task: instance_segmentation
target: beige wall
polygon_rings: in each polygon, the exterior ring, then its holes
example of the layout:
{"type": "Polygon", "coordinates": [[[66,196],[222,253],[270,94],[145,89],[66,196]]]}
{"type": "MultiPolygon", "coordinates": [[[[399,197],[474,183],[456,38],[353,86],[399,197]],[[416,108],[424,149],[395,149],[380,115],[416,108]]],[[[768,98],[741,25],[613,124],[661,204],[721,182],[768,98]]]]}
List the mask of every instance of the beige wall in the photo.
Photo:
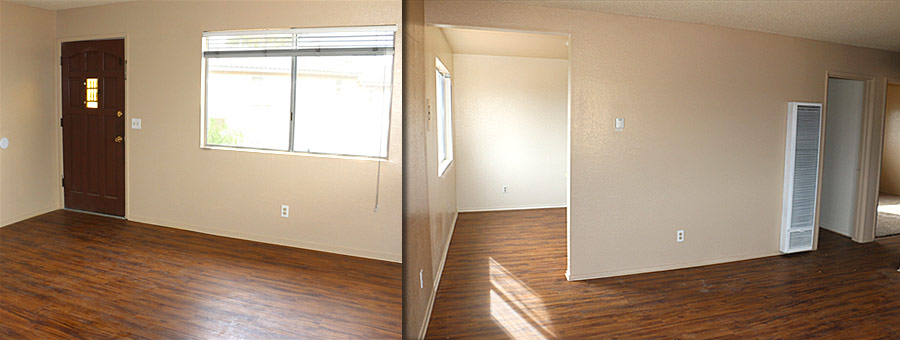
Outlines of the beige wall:
{"type": "Polygon", "coordinates": [[[447,169],[442,176],[438,176],[435,98],[435,59],[437,56],[453,75],[452,52],[440,29],[423,26],[421,1],[405,2],[406,24],[412,32],[407,38],[415,47],[408,62],[404,67],[405,92],[404,133],[405,156],[404,171],[404,229],[405,236],[404,259],[404,278],[406,287],[404,299],[404,338],[414,339],[424,335],[457,215],[456,200],[456,168],[455,161],[447,169]]]}
{"type": "Polygon", "coordinates": [[[424,2],[420,0],[403,1],[404,55],[403,78],[403,138],[405,146],[403,150],[403,223],[404,227],[403,276],[404,281],[403,302],[403,339],[414,339],[423,336],[435,293],[435,281],[432,262],[434,245],[432,242],[428,193],[428,172],[425,143],[426,131],[428,125],[425,74],[426,66],[425,51],[424,2]]]}
{"type": "Polygon", "coordinates": [[[60,177],[58,173],[57,134],[59,125],[54,107],[55,89],[56,85],[54,67],[57,63],[55,48],[55,16],[54,12],[2,1],[0,7],[0,75],[0,138],[6,137],[11,142],[7,150],[0,150],[0,226],[59,208],[60,177]]]}
{"type": "Polygon", "coordinates": [[[455,73],[453,90],[456,145],[457,187],[459,211],[467,211],[560,207],[567,206],[567,186],[568,60],[560,59],[464,54],[454,54],[455,73]],[[508,186],[508,193],[503,193],[502,186],[508,186]]]}
{"type": "Polygon", "coordinates": [[[880,191],[888,194],[900,195],[900,84],[889,84],[886,98],[883,155],[880,185],[880,191]]]}
{"type": "Polygon", "coordinates": [[[201,149],[201,32],[206,31],[246,29],[357,25],[401,24],[400,1],[332,2],[297,1],[293,2],[136,2],[59,11],[57,18],[57,37],[67,40],[126,34],[127,78],[126,118],[142,118],[143,130],[126,130],[126,173],[127,217],[133,220],[235,237],[392,261],[401,260],[401,92],[400,87],[401,39],[397,38],[391,120],[389,161],[382,163],[378,211],[374,211],[379,161],[201,149]],[[290,218],[280,218],[281,204],[290,205],[290,218]]]}
{"type": "Polygon", "coordinates": [[[406,37],[408,57],[404,66],[404,181],[404,280],[406,288],[404,292],[404,339],[416,339],[424,335],[457,214],[456,203],[456,166],[455,161],[447,169],[442,176],[438,176],[437,143],[435,113],[435,59],[437,56],[453,75],[453,54],[440,29],[424,26],[423,1],[404,1],[404,27],[408,30],[406,37]]]}
{"type": "MultiPolygon", "coordinates": [[[[439,58],[453,78],[455,71],[452,52],[440,28],[430,27],[425,27],[425,93],[429,110],[426,134],[426,154],[429,194],[429,205],[431,221],[431,232],[433,248],[433,273],[438,278],[457,215],[456,185],[457,161],[453,161],[441,176],[438,175],[436,89],[435,58],[439,58]]],[[[456,120],[451,114],[454,124],[456,120]]],[[[455,109],[451,104],[451,111],[455,109]]],[[[454,137],[454,145],[457,144],[454,137]]]]}
{"type": "MultiPolygon", "coordinates": [[[[3,56],[4,52],[3,43],[3,32],[5,32],[3,25],[3,16],[5,12],[4,7],[4,1],[0,0],[0,138],[4,138],[3,127],[3,117],[5,111],[3,107],[3,83],[2,78],[4,66],[4,60],[3,56]]],[[[3,185],[3,163],[4,153],[0,149],[0,227],[6,225],[3,213],[4,200],[2,199],[3,185]]]]}
{"type": "Polygon", "coordinates": [[[875,76],[875,112],[883,112],[884,76],[900,77],[900,57],[894,53],[750,31],[591,12],[536,8],[521,4],[469,1],[428,1],[426,9],[426,23],[567,33],[571,34],[571,137],[569,235],[569,278],[584,279],[702,265],[778,254],[787,105],[789,101],[823,102],[826,70],[875,76]],[[625,132],[614,132],[614,118],[625,117],[625,132]],[[686,230],[686,242],[675,243],[675,232],[680,229],[686,230]]]}

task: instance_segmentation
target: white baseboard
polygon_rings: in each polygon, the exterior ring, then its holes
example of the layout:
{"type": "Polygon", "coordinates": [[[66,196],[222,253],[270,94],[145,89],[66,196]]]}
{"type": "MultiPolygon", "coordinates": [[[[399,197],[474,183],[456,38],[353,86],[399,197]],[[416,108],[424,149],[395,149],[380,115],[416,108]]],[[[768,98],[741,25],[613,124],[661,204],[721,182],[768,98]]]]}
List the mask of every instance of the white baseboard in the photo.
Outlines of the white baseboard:
{"type": "Polygon", "coordinates": [[[60,209],[59,205],[57,204],[52,206],[43,208],[41,209],[17,216],[0,221],[0,227],[2,227],[18,222],[34,217],[53,211],[60,209]]]}
{"type": "Polygon", "coordinates": [[[746,255],[716,259],[687,263],[682,263],[631,269],[619,270],[603,272],[583,273],[571,273],[567,269],[566,276],[569,281],[574,281],[595,279],[630,275],[655,272],[680,269],[733,262],[760,258],[783,255],[779,252],[769,253],[746,255]]]}
{"type": "Polygon", "coordinates": [[[425,335],[426,335],[432,312],[437,292],[448,254],[449,248],[458,218],[459,212],[457,212],[454,217],[446,242],[444,246],[443,255],[436,274],[432,291],[428,301],[428,303],[425,314],[425,319],[420,333],[416,339],[424,339],[425,335]]]}
{"type": "Polygon", "coordinates": [[[563,203],[563,204],[540,205],[538,206],[510,206],[502,207],[480,208],[474,208],[460,209],[459,212],[477,212],[500,211],[528,210],[537,209],[544,209],[563,208],[567,208],[567,204],[563,203]]]}
{"type": "Polygon", "coordinates": [[[318,251],[385,261],[397,263],[402,263],[402,258],[401,254],[397,254],[366,250],[295,240],[239,232],[229,231],[186,223],[174,222],[147,217],[130,215],[127,220],[138,222],[151,224],[214,235],[272,244],[318,251]]]}
{"type": "MultiPolygon", "coordinates": [[[[266,236],[222,230],[208,227],[183,223],[172,222],[153,218],[130,215],[126,219],[137,222],[145,223],[214,235],[292,247],[339,254],[398,263],[402,263],[402,256],[398,254],[380,252],[308,242],[270,237],[266,236]]],[[[50,212],[61,209],[58,205],[52,206],[4,220],[0,223],[0,227],[2,227],[50,212]]]]}

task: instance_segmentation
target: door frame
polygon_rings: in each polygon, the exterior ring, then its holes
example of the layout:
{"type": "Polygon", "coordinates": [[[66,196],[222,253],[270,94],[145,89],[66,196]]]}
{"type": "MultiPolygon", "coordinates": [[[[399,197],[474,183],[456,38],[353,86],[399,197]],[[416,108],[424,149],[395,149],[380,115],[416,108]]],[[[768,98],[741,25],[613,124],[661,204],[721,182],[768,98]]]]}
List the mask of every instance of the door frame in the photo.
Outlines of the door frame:
{"type": "MultiPolygon", "coordinates": [[[[125,127],[123,136],[127,142],[129,139],[129,130],[128,117],[130,113],[130,104],[129,95],[130,81],[128,81],[128,65],[127,63],[130,58],[129,47],[129,40],[126,33],[116,33],[112,34],[90,35],[58,38],[56,44],[56,56],[55,61],[60,61],[62,57],[62,43],[72,42],[100,40],[124,40],[125,76],[125,127]]],[[[63,130],[59,123],[63,116],[62,107],[62,66],[59,62],[55,62],[55,93],[56,120],[53,122],[56,127],[57,155],[57,169],[59,185],[58,190],[60,208],[65,209],[65,190],[61,183],[64,176],[64,171],[63,130]]],[[[130,212],[130,200],[129,196],[130,190],[129,172],[130,156],[130,147],[131,143],[125,143],[125,150],[124,165],[125,171],[124,175],[125,185],[125,214],[121,217],[129,220],[130,212]]]]}
{"type": "MultiPolygon", "coordinates": [[[[566,269],[563,273],[568,281],[583,280],[583,277],[571,277],[570,273],[571,263],[571,214],[572,210],[571,197],[571,176],[572,112],[572,81],[571,42],[567,47],[569,54],[567,72],[567,80],[568,88],[566,98],[567,105],[566,132],[566,237],[566,269]]],[[[421,323],[422,327],[416,335],[419,339],[424,337],[429,325],[433,306],[442,276],[450,242],[455,231],[455,221],[444,243],[438,245],[442,248],[442,256],[439,260],[437,272],[432,278],[433,286],[429,285],[430,295],[425,297],[424,320],[415,320],[421,323]]],[[[425,27],[446,28],[453,28],[500,32],[526,33],[561,36],[567,36],[569,43],[572,39],[572,34],[563,32],[525,30],[512,28],[506,28],[498,26],[476,26],[434,23],[425,21],[425,27]]],[[[434,72],[434,58],[429,58],[429,54],[425,53],[423,57],[426,68],[424,72],[426,86],[432,86],[436,83],[432,79],[434,72]]],[[[428,157],[428,143],[432,140],[425,131],[426,148],[426,188],[430,179],[438,174],[429,170],[432,165],[438,163],[428,157]]],[[[431,109],[431,99],[426,90],[424,95],[425,101],[423,109],[428,113],[431,109]]],[[[425,123],[426,131],[433,131],[435,123],[429,114],[425,123]]],[[[405,261],[410,254],[403,253],[405,261]]],[[[453,134],[457,132],[453,121],[453,134]]],[[[453,139],[454,144],[459,140],[453,139]]],[[[432,261],[429,257],[426,261],[432,261]]],[[[432,248],[436,247],[432,244],[432,248]]]]}
{"type": "MultiPolygon", "coordinates": [[[[874,223],[867,223],[868,214],[864,213],[870,211],[867,207],[870,203],[868,199],[873,195],[868,184],[872,183],[872,153],[874,147],[878,147],[880,153],[880,144],[875,144],[875,130],[873,125],[877,120],[875,105],[875,86],[876,76],[856,73],[826,70],[824,82],[823,111],[823,123],[821,127],[821,133],[819,167],[818,182],[822,182],[822,173],[824,149],[826,135],[828,99],[828,83],[830,78],[864,81],[864,105],[861,123],[860,140],[858,152],[856,202],[853,215],[853,224],[851,232],[851,239],[856,242],[861,243],[874,241],[874,223]]],[[[814,248],[817,249],[820,229],[820,221],[821,189],[817,194],[816,206],[814,248]]],[[[880,174],[880,158],[878,164],[880,174]]],[[[878,196],[876,188],[874,195],[878,196]]]]}
{"type": "Polygon", "coordinates": [[[890,84],[900,85],[900,78],[896,78],[886,77],[883,82],[884,94],[881,105],[881,121],[880,140],[875,141],[877,148],[877,167],[874,180],[874,192],[868,193],[868,198],[873,199],[874,204],[867,207],[862,207],[867,214],[863,217],[867,216],[872,218],[872,222],[871,235],[865,234],[871,238],[870,242],[875,240],[875,228],[877,224],[877,211],[880,193],[881,171],[882,170],[884,141],[885,136],[884,134],[887,109],[887,89],[890,84]]]}

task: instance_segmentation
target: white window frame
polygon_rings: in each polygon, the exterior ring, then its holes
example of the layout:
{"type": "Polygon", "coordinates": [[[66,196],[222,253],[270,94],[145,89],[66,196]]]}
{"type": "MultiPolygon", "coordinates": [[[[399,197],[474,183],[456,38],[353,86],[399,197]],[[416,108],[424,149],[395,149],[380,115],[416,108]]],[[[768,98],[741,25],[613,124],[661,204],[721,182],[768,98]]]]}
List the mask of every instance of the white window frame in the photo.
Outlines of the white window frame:
{"type": "Polygon", "coordinates": [[[449,70],[437,57],[435,60],[435,84],[436,112],[436,128],[438,163],[438,177],[442,177],[451,164],[453,160],[453,136],[452,103],[452,80],[449,70]]]}
{"type": "MultiPolygon", "coordinates": [[[[243,31],[213,31],[203,32],[203,50],[202,54],[203,64],[202,141],[201,148],[284,153],[302,155],[320,155],[381,160],[387,160],[390,153],[390,128],[393,99],[390,103],[383,126],[384,134],[383,138],[384,152],[383,156],[355,155],[308,151],[294,151],[296,105],[297,57],[304,56],[366,56],[391,54],[392,60],[396,60],[394,53],[396,41],[396,25],[377,26],[304,28],[251,30],[243,31]],[[288,150],[281,150],[242,146],[212,144],[208,143],[208,92],[209,58],[268,57],[278,57],[290,56],[292,60],[291,64],[290,125],[288,150]],[[337,33],[340,32],[390,32],[393,38],[389,47],[342,47],[338,48],[315,46],[297,46],[298,35],[321,33],[337,33]],[[293,47],[289,49],[257,49],[214,51],[207,51],[206,38],[220,36],[287,34],[292,34],[293,47]]],[[[391,78],[387,80],[391,87],[391,94],[394,90],[393,85],[394,67],[392,62],[391,78]]]]}

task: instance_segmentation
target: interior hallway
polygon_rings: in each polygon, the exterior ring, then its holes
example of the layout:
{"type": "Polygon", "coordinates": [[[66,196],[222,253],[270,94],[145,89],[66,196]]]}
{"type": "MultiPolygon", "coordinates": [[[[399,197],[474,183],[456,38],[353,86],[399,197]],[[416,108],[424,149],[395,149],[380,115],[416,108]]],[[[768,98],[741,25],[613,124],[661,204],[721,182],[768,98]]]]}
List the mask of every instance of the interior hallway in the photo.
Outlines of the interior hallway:
{"type": "Polygon", "coordinates": [[[896,272],[900,258],[900,237],[882,238],[872,243],[858,244],[831,232],[821,231],[818,251],[670,271],[583,281],[567,282],[563,274],[566,267],[566,209],[548,209],[499,212],[461,213],[453,236],[427,333],[427,338],[540,339],[572,339],[602,336],[606,338],[818,338],[849,339],[900,338],[900,275],[896,272]]]}
{"type": "Polygon", "coordinates": [[[63,210],[59,210],[1,228],[0,230],[0,339],[299,339],[397,339],[401,331],[401,264],[222,237],[63,210]]]}

